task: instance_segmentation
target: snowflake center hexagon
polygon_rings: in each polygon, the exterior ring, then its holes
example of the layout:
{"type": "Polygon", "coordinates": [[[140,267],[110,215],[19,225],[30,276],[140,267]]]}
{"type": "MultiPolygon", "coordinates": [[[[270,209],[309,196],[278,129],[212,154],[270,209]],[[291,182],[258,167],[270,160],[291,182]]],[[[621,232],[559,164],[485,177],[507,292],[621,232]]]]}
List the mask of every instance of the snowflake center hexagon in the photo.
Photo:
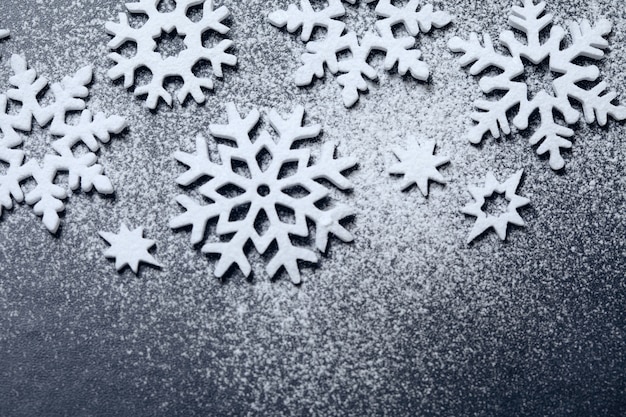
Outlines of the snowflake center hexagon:
{"type": "Polygon", "coordinates": [[[178,35],[178,33],[175,27],[171,32],[162,31],[160,35],[156,40],[156,46],[155,51],[159,53],[164,60],[170,57],[174,58],[179,56],[181,52],[187,49],[185,45],[185,36],[178,35]]]}
{"type": "Polygon", "coordinates": [[[524,62],[524,73],[519,79],[526,84],[528,91],[527,96],[529,101],[534,100],[538,95],[543,94],[552,97],[556,97],[554,85],[555,80],[561,76],[551,70],[547,59],[536,65],[527,60],[522,57],[522,62],[524,62]]]}

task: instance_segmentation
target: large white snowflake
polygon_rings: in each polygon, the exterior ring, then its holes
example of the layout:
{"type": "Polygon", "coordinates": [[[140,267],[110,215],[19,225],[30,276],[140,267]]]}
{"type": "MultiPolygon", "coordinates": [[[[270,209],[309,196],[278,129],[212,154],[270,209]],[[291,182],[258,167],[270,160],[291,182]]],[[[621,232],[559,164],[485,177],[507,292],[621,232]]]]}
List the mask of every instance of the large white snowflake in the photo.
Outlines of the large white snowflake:
{"type": "MultiPolygon", "coordinates": [[[[345,106],[350,107],[358,101],[360,93],[368,90],[366,79],[374,80],[378,78],[377,72],[367,61],[374,50],[383,51],[386,55],[384,66],[388,72],[397,64],[399,73],[403,75],[409,72],[416,79],[424,81],[428,79],[429,73],[428,66],[421,59],[421,51],[414,48],[419,32],[428,33],[433,27],[440,28],[451,22],[451,16],[444,12],[434,10],[432,5],[428,4],[420,8],[420,0],[411,0],[403,7],[394,6],[391,0],[365,0],[366,4],[378,1],[376,8],[376,15],[381,18],[375,25],[379,33],[369,32],[360,40],[354,31],[346,31],[345,23],[337,19],[345,16],[346,11],[341,0],[328,0],[328,6],[318,11],[314,9],[309,0],[301,0],[300,8],[292,3],[286,11],[282,10],[270,14],[269,21],[274,25],[280,27],[286,26],[288,31],[293,33],[301,28],[301,40],[307,43],[307,52],[302,57],[304,65],[297,71],[295,78],[297,86],[304,86],[310,84],[314,77],[322,78],[326,66],[332,74],[342,73],[337,80],[343,88],[342,95],[345,106]],[[310,41],[315,28],[323,28],[327,30],[326,37],[317,41],[310,41]],[[402,24],[410,36],[396,38],[393,32],[393,27],[402,24]],[[337,55],[344,51],[350,51],[350,57],[340,59],[337,55]]],[[[343,0],[354,5],[357,0],[343,0]]]]}
{"type": "Polygon", "coordinates": [[[234,66],[237,61],[236,57],[226,52],[232,45],[232,41],[227,39],[222,40],[216,45],[207,47],[203,41],[203,35],[211,30],[224,36],[230,29],[222,23],[229,16],[229,10],[223,6],[214,11],[213,0],[176,0],[174,9],[166,13],[158,10],[159,0],[141,0],[133,3],[126,3],[127,12],[148,16],[146,22],[138,28],[130,24],[128,14],[119,13],[119,23],[109,22],[105,25],[107,32],[115,37],[107,44],[111,50],[117,50],[129,42],[136,46],[135,56],[127,57],[115,51],[108,56],[117,63],[108,73],[109,77],[114,80],[124,77],[125,88],[131,88],[135,83],[135,75],[138,68],[145,67],[151,72],[151,80],[147,84],[135,87],[134,95],[139,96],[147,95],[146,104],[151,109],[156,108],[159,98],[163,99],[168,105],[172,106],[172,96],[163,85],[167,77],[177,76],[182,78],[183,84],[176,97],[181,104],[189,94],[198,103],[204,102],[206,98],[202,88],[213,90],[213,79],[197,76],[194,72],[194,66],[200,62],[210,62],[212,73],[217,77],[223,77],[222,65],[234,66]],[[184,38],[184,49],[176,56],[162,57],[157,48],[156,40],[166,33],[175,31],[184,38]],[[187,15],[190,8],[198,5],[203,5],[202,18],[196,21],[187,15]]]}
{"type": "Polygon", "coordinates": [[[0,160],[5,164],[5,172],[0,177],[0,209],[12,209],[14,201],[20,203],[24,201],[33,206],[35,213],[43,217],[43,223],[51,233],[56,233],[60,224],[59,214],[65,207],[63,200],[68,196],[67,190],[57,183],[58,174],[65,172],[69,174],[69,186],[71,190],[81,189],[87,193],[93,189],[102,194],[112,194],[113,187],[102,166],[97,163],[97,153],[101,143],[108,143],[111,134],[120,133],[126,126],[125,120],[119,116],[107,117],[102,113],[94,115],[86,107],[84,99],[90,93],[86,86],[92,81],[92,67],[86,67],[80,70],[72,77],[66,77],[59,83],[51,84],[51,91],[54,97],[52,104],[42,107],[38,99],[48,86],[48,80],[38,77],[34,69],[28,69],[26,61],[18,55],[12,55],[11,64],[14,74],[9,81],[13,89],[0,96],[0,160]],[[49,132],[57,138],[52,142],[52,149],[40,164],[32,159],[25,162],[25,152],[18,148],[24,142],[18,131],[31,132],[33,119],[42,127],[49,125],[49,132]],[[31,177],[35,182],[35,187],[25,194],[22,188],[22,182],[31,177]],[[17,113],[10,112],[8,106],[9,99],[21,104],[17,113]],[[75,154],[76,146],[82,144],[89,150],[81,154],[75,154]],[[80,112],[79,121],[71,121],[70,114],[80,112]]]}
{"type": "Polygon", "coordinates": [[[483,35],[483,47],[477,34],[473,33],[468,41],[455,37],[448,43],[452,51],[464,53],[460,63],[464,66],[474,63],[469,70],[472,75],[478,75],[490,68],[496,67],[501,73],[494,76],[484,75],[479,84],[484,93],[503,92],[504,96],[496,101],[478,100],[475,105],[479,111],[472,114],[472,119],[478,123],[469,131],[469,140],[473,143],[480,143],[485,135],[490,132],[497,139],[501,132],[508,135],[511,131],[507,113],[519,105],[519,109],[512,123],[520,130],[528,129],[530,116],[537,111],[542,122],[529,140],[532,145],[540,144],[537,150],[538,155],[549,153],[550,167],[556,171],[566,166],[560,150],[572,147],[570,139],[575,132],[567,126],[557,123],[554,112],[561,114],[568,125],[573,125],[579,120],[580,114],[572,105],[571,100],[578,102],[582,108],[586,122],[590,124],[596,121],[602,126],[606,125],[609,116],[620,121],[626,119],[626,107],[613,104],[617,93],[607,91],[608,85],[604,82],[599,82],[600,72],[597,66],[580,64],[577,59],[600,60],[604,57],[604,50],[608,48],[608,42],[605,38],[611,31],[611,23],[603,19],[594,26],[584,19],[580,24],[572,22],[570,26],[570,39],[567,46],[562,48],[567,33],[561,26],[552,26],[549,37],[542,42],[542,31],[552,24],[552,14],[544,14],[546,3],[542,2],[535,4],[534,0],[524,0],[522,7],[514,6],[509,19],[510,26],[521,32],[526,39],[526,44],[519,42],[512,31],[505,31],[500,36],[500,42],[509,50],[510,56],[497,52],[488,33],[483,35]],[[554,96],[542,89],[530,100],[528,84],[517,78],[524,74],[525,69],[522,57],[537,65],[549,58],[549,68],[557,77],[552,81],[554,96]],[[594,87],[586,88],[580,82],[592,82],[594,87]]]}
{"type": "Polygon", "coordinates": [[[197,154],[177,152],[175,158],[190,169],[176,180],[181,186],[189,186],[202,179],[208,181],[198,188],[200,192],[210,203],[202,206],[183,194],[177,198],[178,203],[186,209],[185,213],[172,220],[171,228],[192,227],[191,241],[195,244],[202,242],[208,225],[212,219],[217,219],[216,233],[222,240],[218,243],[206,243],[201,251],[221,255],[214,272],[217,277],[222,277],[229,268],[236,264],[247,277],[252,271],[244,247],[250,240],[261,254],[266,253],[272,244],[276,244],[276,252],[265,268],[271,277],[284,267],[294,283],[302,281],[298,261],[318,262],[315,250],[293,244],[292,237],[309,237],[308,219],[316,225],[315,246],[320,251],[326,251],[330,233],[347,242],[354,238],[339,222],[355,213],[350,208],[340,203],[335,203],[330,208],[319,205],[330,199],[330,190],[318,180],[325,180],[341,190],[348,190],[352,185],[342,173],[356,165],[354,158],[334,158],[336,144],[324,143],[319,157],[313,164],[310,149],[293,147],[300,140],[316,138],[320,132],[320,126],[303,126],[304,109],[300,106],[287,119],[283,119],[273,110],[269,117],[271,125],[280,137],[275,141],[266,130],[253,142],[251,133],[259,121],[260,113],[255,110],[242,119],[233,104],[228,106],[228,125],[210,125],[210,132],[214,137],[233,142],[234,146],[222,144],[218,147],[221,164],[210,160],[207,144],[202,135],[197,137],[197,154]]]}

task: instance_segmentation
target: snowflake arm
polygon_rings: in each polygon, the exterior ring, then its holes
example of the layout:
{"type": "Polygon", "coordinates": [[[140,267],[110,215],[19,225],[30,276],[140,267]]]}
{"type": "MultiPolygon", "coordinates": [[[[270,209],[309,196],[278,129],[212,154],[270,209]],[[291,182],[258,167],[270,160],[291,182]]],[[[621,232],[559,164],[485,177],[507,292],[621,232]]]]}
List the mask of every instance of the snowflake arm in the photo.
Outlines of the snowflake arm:
{"type": "Polygon", "coordinates": [[[10,31],[5,29],[0,29],[0,40],[4,39],[10,36],[10,31]]]}
{"type": "Polygon", "coordinates": [[[467,241],[468,244],[489,229],[493,228],[501,240],[506,240],[508,224],[513,224],[522,227],[526,224],[517,211],[519,208],[529,204],[530,200],[516,194],[520,182],[524,171],[520,170],[503,183],[500,183],[490,171],[486,176],[485,184],[482,188],[473,186],[468,187],[474,201],[463,208],[460,212],[477,218],[467,241]],[[491,216],[482,210],[487,198],[491,197],[494,193],[504,194],[505,199],[509,202],[505,213],[495,216],[491,216]]]}
{"type": "Polygon", "coordinates": [[[13,209],[13,201],[20,203],[24,201],[24,195],[21,185],[23,181],[30,177],[34,166],[32,161],[24,165],[24,152],[20,149],[14,148],[22,144],[22,140],[10,123],[12,117],[5,114],[7,101],[5,95],[0,95],[0,130],[3,136],[0,140],[0,161],[8,165],[5,174],[0,176],[0,216],[2,213],[2,209],[13,209]]]}
{"type": "Polygon", "coordinates": [[[158,268],[164,267],[147,251],[157,243],[153,240],[143,238],[144,231],[143,227],[130,231],[126,225],[122,224],[120,229],[120,233],[116,234],[107,232],[99,232],[99,235],[111,246],[104,252],[105,258],[115,258],[115,267],[117,271],[121,271],[125,266],[129,266],[136,275],[139,271],[139,264],[144,263],[149,264],[158,268]]]}
{"type": "Polygon", "coordinates": [[[513,6],[508,22],[510,26],[524,33],[528,44],[523,44],[516,39],[512,31],[505,31],[500,35],[500,40],[509,50],[512,56],[518,57],[519,56],[529,59],[533,64],[538,64],[550,55],[551,48],[555,46],[558,47],[559,40],[555,33],[552,33],[547,43],[542,44],[540,40],[540,32],[553,22],[553,15],[549,14],[544,14],[546,6],[545,2],[534,4],[534,0],[524,0],[523,7],[513,6]]]}
{"type": "Polygon", "coordinates": [[[251,139],[253,128],[258,124],[260,115],[257,110],[244,117],[240,116],[233,104],[227,106],[228,123],[224,125],[210,125],[210,132],[214,137],[231,141],[234,146],[218,145],[221,165],[210,160],[206,142],[198,137],[196,154],[176,153],[175,157],[189,169],[177,179],[180,185],[191,185],[201,180],[207,181],[198,187],[200,192],[210,203],[206,205],[200,205],[186,196],[179,196],[177,200],[187,211],[170,222],[172,228],[192,226],[192,243],[197,244],[203,240],[209,222],[217,218],[215,232],[220,238],[220,242],[205,242],[201,252],[220,255],[213,274],[220,278],[235,264],[247,277],[253,271],[244,249],[248,242],[252,242],[259,253],[265,254],[274,243],[276,250],[265,267],[271,277],[284,267],[294,284],[301,282],[299,261],[315,263],[318,259],[317,252],[306,247],[293,245],[292,236],[308,237],[309,233],[307,218],[316,225],[315,247],[320,251],[325,251],[331,233],[345,241],[352,241],[352,236],[339,222],[354,213],[347,206],[336,204],[328,209],[319,208],[316,204],[330,197],[329,189],[318,180],[326,180],[339,189],[346,190],[352,186],[342,173],[356,164],[354,158],[335,158],[335,144],[325,144],[318,160],[311,164],[311,151],[306,148],[292,148],[298,141],[316,138],[321,131],[318,125],[303,126],[304,108],[298,107],[285,119],[273,110],[269,116],[270,124],[279,137],[276,141],[264,130],[255,141],[251,139]],[[284,220],[281,207],[293,213],[293,221],[284,220]],[[247,173],[236,171],[234,162],[245,166],[247,173]],[[232,195],[233,187],[240,191],[232,195]],[[284,172],[287,166],[290,175],[284,172]]]}
{"type": "Polygon", "coordinates": [[[438,167],[449,163],[450,159],[446,157],[434,155],[436,144],[435,140],[426,142],[424,145],[420,145],[415,137],[409,136],[407,140],[407,149],[396,148],[392,151],[400,162],[394,165],[389,169],[389,173],[395,175],[404,175],[404,180],[401,186],[402,190],[406,190],[413,185],[417,185],[423,196],[427,197],[429,193],[429,182],[434,181],[444,185],[447,181],[438,170],[438,167]]]}
{"type": "Polygon", "coordinates": [[[163,99],[168,105],[172,106],[173,96],[162,86],[168,76],[180,76],[183,80],[183,85],[177,94],[177,99],[181,104],[190,94],[197,103],[203,103],[206,99],[202,89],[212,90],[214,86],[212,79],[199,77],[194,74],[193,67],[201,61],[209,62],[214,75],[219,78],[223,77],[223,66],[235,66],[237,61],[236,57],[226,52],[232,45],[232,41],[225,39],[211,47],[204,46],[202,39],[203,34],[210,30],[222,35],[226,34],[230,29],[223,23],[230,13],[225,6],[214,9],[213,0],[178,0],[174,10],[170,12],[159,12],[155,0],[142,0],[134,3],[125,3],[129,13],[147,15],[148,19],[140,28],[131,27],[126,13],[119,14],[119,23],[107,22],[106,27],[107,33],[113,36],[108,45],[110,50],[115,51],[128,42],[134,42],[137,46],[137,53],[132,57],[126,57],[117,52],[113,52],[108,56],[116,63],[108,72],[109,77],[114,80],[124,77],[124,87],[131,88],[135,83],[135,73],[141,67],[147,67],[153,76],[148,84],[136,87],[134,94],[138,96],[146,96],[146,106],[155,110],[159,99],[163,99]],[[170,33],[175,29],[184,39],[185,49],[176,56],[163,59],[157,50],[156,40],[165,32],[170,33]],[[187,15],[189,8],[203,3],[203,18],[196,22],[192,21],[187,15]]]}

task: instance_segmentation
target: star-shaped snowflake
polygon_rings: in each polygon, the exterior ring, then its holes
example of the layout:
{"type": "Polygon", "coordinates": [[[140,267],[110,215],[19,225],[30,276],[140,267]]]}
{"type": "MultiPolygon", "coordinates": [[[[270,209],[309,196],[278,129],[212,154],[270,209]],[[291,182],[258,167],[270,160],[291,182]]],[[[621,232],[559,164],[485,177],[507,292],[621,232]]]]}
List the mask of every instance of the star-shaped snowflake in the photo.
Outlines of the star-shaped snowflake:
{"type": "Polygon", "coordinates": [[[602,59],[609,44],[605,38],[611,31],[611,22],[602,19],[594,27],[587,20],[570,24],[571,40],[566,48],[560,49],[566,38],[566,30],[559,26],[552,26],[548,40],[541,42],[541,32],[552,24],[553,15],[544,13],[546,5],[544,1],[536,4],[534,0],[524,0],[522,7],[514,6],[509,21],[510,26],[520,31],[527,40],[526,45],[518,41],[512,31],[504,31],[499,39],[511,55],[501,54],[495,50],[490,36],[484,33],[484,47],[480,42],[478,35],[473,33],[468,41],[455,37],[448,43],[452,51],[465,53],[461,60],[462,67],[473,63],[470,69],[471,75],[479,75],[493,66],[502,72],[494,76],[484,75],[480,82],[480,86],[484,93],[503,92],[503,96],[496,101],[479,100],[474,104],[478,110],[471,117],[477,124],[469,131],[469,139],[472,143],[479,144],[487,133],[498,139],[501,132],[508,136],[511,132],[507,113],[520,106],[512,123],[520,130],[527,130],[531,115],[537,111],[542,122],[530,139],[531,145],[539,145],[537,151],[538,155],[549,154],[551,168],[557,171],[566,165],[560,150],[572,147],[570,139],[575,133],[570,127],[559,124],[555,118],[555,113],[562,115],[567,125],[573,125],[580,119],[580,112],[572,106],[571,100],[579,103],[587,123],[591,124],[597,121],[600,126],[606,125],[609,116],[620,121],[626,119],[626,107],[613,104],[617,93],[608,90],[607,82],[599,82],[600,70],[596,65],[585,65],[578,62],[579,57],[597,61],[602,59]],[[517,78],[526,71],[522,57],[536,65],[549,58],[549,68],[556,76],[552,83],[555,95],[542,90],[530,100],[528,85],[517,78]],[[582,87],[581,82],[594,83],[590,88],[582,87]]]}
{"type": "Polygon", "coordinates": [[[88,86],[92,81],[93,67],[84,67],[71,76],[64,77],[61,82],[50,84],[46,78],[38,76],[35,70],[29,68],[25,59],[18,55],[13,55],[10,62],[14,75],[8,79],[12,88],[0,96],[0,160],[7,168],[0,175],[0,215],[3,208],[12,209],[15,203],[25,202],[33,207],[34,212],[42,218],[43,224],[52,233],[56,233],[60,225],[60,214],[65,208],[64,200],[71,195],[60,179],[62,174],[67,174],[69,190],[89,192],[93,190],[104,195],[111,195],[114,190],[113,184],[105,173],[102,165],[98,163],[98,150],[111,140],[112,135],[121,133],[126,127],[126,120],[119,116],[106,117],[103,113],[93,114],[87,107],[86,98],[89,94],[88,86]],[[35,123],[52,135],[51,148],[42,160],[29,159],[22,148],[24,140],[18,132],[31,132],[35,123]],[[55,100],[45,106],[40,103],[43,94],[48,87],[55,100]],[[23,182],[29,179],[34,180],[34,186],[25,193],[23,182]],[[89,152],[77,153],[80,144],[89,152]],[[69,118],[70,113],[78,115],[77,120],[69,118]],[[12,113],[10,104],[20,110],[12,113]]]}
{"type": "Polygon", "coordinates": [[[407,140],[407,149],[395,148],[393,152],[400,162],[394,165],[389,169],[389,173],[395,175],[404,175],[404,180],[401,186],[402,190],[406,190],[413,185],[416,184],[425,198],[429,193],[429,181],[434,181],[443,184],[447,183],[445,179],[438,170],[439,167],[450,162],[449,157],[439,156],[435,156],[436,141],[432,140],[420,145],[415,137],[409,136],[407,140]]]}
{"type": "Polygon", "coordinates": [[[512,224],[522,227],[526,224],[517,211],[517,209],[529,204],[530,200],[516,194],[524,170],[520,170],[503,183],[498,182],[493,173],[489,172],[486,176],[485,180],[485,184],[482,188],[473,186],[469,186],[469,191],[475,201],[464,207],[461,211],[470,216],[476,217],[476,221],[468,239],[469,244],[477,237],[489,229],[493,228],[501,240],[506,240],[508,224],[512,224]],[[504,198],[509,202],[505,212],[497,216],[493,216],[485,212],[483,208],[486,203],[486,199],[491,197],[495,194],[504,194],[504,198]]]}
{"type": "Polygon", "coordinates": [[[126,225],[122,224],[119,234],[104,232],[99,232],[99,235],[111,245],[104,253],[106,258],[115,258],[115,267],[118,272],[126,266],[129,266],[134,273],[138,273],[140,263],[146,263],[162,269],[162,265],[147,251],[157,243],[153,240],[143,238],[144,228],[140,227],[131,232],[126,225]]]}
{"type": "Polygon", "coordinates": [[[220,145],[218,149],[221,164],[214,162],[209,156],[207,144],[203,136],[197,136],[197,154],[177,152],[174,157],[190,169],[178,178],[178,185],[189,186],[200,180],[208,180],[198,190],[211,203],[202,206],[183,194],[176,199],[187,211],[171,221],[171,228],[192,227],[192,244],[203,242],[208,223],[217,218],[216,232],[221,242],[207,242],[201,251],[221,255],[214,274],[220,278],[235,264],[248,277],[252,270],[245,249],[247,243],[251,241],[259,253],[264,254],[274,245],[277,250],[265,268],[268,274],[273,277],[281,268],[285,269],[295,284],[301,282],[299,261],[315,263],[319,260],[315,251],[293,243],[292,237],[309,237],[308,219],[315,225],[315,246],[320,251],[326,251],[330,233],[349,243],[353,238],[340,222],[354,213],[352,209],[330,199],[330,190],[319,180],[325,180],[343,191],[352,187],[343,172],[357,165],[354,158],[334,158],[336,144],[324,143],[319,159],[312,163],[310,149],[293,147],[301,140],[318,138],[320,126],[302,126],[304,110],[301,106],[285,120],[274,111],[270,113],[270,124],[278,134],[278,141],[274,140],[267,131],[263,131],[256,140],[252,140],[252,131],[259,121],[260,113],[255,110],[242,119],[234,105],[228,105],[228,125],[210,125],[211,136],[230,141],[234,146],[220,145]]]}
{"type": "MultiPolygon", "coordinates": [[[[378,1],[376,15],[381,18],[376,25],[377,33],[369,32],[360,40],[354,31],[346,31],[345,23],[337,19],[345,16],[346,12],[341,0],[329,0],[328,6],[319,11],[315,10],[309,0],[301,0],[299,9],[294,3],[285,10],[276,11],[269,16],[269,22],[278,27],[286,27],[291,34],[301,28],[301,40],[307,43],[307,52],[302,56],[303,66],[296,72],[295,81],[298,86],[310,85],[314,77],[320,78],[324,76],[325,66],[332,74],[343,73],[337,78],[339,85],[343,87],[342,95],[345,106],[350,107],[358,101],[360,93],[368,90],[367,79],[374,80],[378,78],[377,72],[367,61],[373,51],[381,51],[386,54],[384,66],[388,72],[397,64],[399,73],[403,75],[409,72],[416,79],[424,81],[429,77],[429,68],[421,59],[421,51],[414,48],[417,36],[421,33],[428,33],[433,28],[442,28],[451,22],[451,15],[440,11],[435,12],[431,3],[419,8],[420,0],[411,0],[402,8],[392,5],[392,0],[365,0],[366,4],[378,1]],[[318,41],[309,41],[316,28],[324,28],[327,32],[325,37],[318,41]],[[403,25],[410,36],[396,38],[392,30],[398,25],[403,25]],[[352,53],[349,58],[340,59],[338,54],[345,51],[352,53]]],[[[355,4],[357,0],[344,0],[351,4],[355,4]]]]}

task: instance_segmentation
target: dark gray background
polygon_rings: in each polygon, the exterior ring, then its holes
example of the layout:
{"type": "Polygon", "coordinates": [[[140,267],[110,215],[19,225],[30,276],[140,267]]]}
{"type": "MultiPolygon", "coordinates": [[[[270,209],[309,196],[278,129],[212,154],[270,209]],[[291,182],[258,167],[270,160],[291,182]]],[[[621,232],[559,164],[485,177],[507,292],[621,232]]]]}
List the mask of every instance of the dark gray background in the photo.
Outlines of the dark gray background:
{"type": "MultiPolygon", "coordinates": [[[[300,89],[291,82],[304,46],[297,38],[267,24],[267,13],[287,6],[288,0],[220,1],[232,10],[231,35],[240,64],[220,81],[204,106],[188,103],[151,112],[119,84],[108,80],[106,20],[116,20],[124,2],[111,0],[1,0],[0,25],[12,30],[11,38],[0,43],[0,86],[5,92],[10,74],[8,59],[11,53],[23,53],[34,68],[54,81],[90,63],[96,67],[89,107],[128,117],[130,128],[101,151],[101,161],[118,189],[114,199],[82,194],[70,198],[60,234],[50,236],[29,207],[21,206],[3,215],[0,226],[0,416],[371,415],[477,416],[481,415],[626,416],[625,285],[624,124],[611,121],[606,129],[578,123],[573,151],[566,153],[567,170],[555,174],[518,133],[499,141],[488,138],[481,147],[470,146],[465,137],[473,100],[481,96],[476,79],[459,68],[457,57],[447,50],[446,41],[456,33],[465,38],[472,31],[487,31],[495,38],[505,27],[511,1],[454,0],[434,2],[456,16],[452,26],[421,38],[421,48],[433,74],[428,84],[381,72],[380,82],[350,111],[344,108],[333,76],[300,89]],[[358,211],[349,228],[357,238],[352,245],[334,240],[318,267],[303,267],[304,284],[295,288],[284,273],[272,282],[264,272],[262,259],[253,253],[255,276],[248,282],[238,272],[222,282],[212,276],[213,263],[191,247],[188,232],[172,233],[166,223],[180,211],[173,199],[181,191],[173,180],[183,170],[170,155],[178,149],[192,151],[195,135],[212,123],[225,121],[224,103],[234,101],[242,111],[278,109],[283,115],[300,103],[307,109],[307,120],[323,125],[321,140],[338,140],[340,154],[358,157],[359,169],[351,174],[355,192],[338,196],[358,211]],[[532,199],[532,204],[521,212],[529,226],[510,229],[509,239],[502,244],[492,232],[468,246],[464,243],[474,221],[458,212],[470,199],[466,185],[480,183],[489,169],[502,180],[522,167],[527,171],[519,193],[532,199]],[[384,173],[392,162],[391,148],[403,145],[407,133],[439,140],[439,152],[450,156],[452,163],[441,171],[451,180],[445,188],[434,184],[427,200],[415,190],[399,192],[400,181],[384,173]],[[117,231],[122,221],[132,227],[145,226],[148,237],[158,240],[155,256],[167,266],[162,271],[143,267],[138,278],[127,269],[119,275],[101,253],[107,246],[97,235],[98,230],[117,231]]],[[[600,66],[604,77],[626,103],[626,10],[621,0],[552,0],[549,5],[560,24],[570,20],[610,18],[614,23],[610,52],[600,66]]],[[[375,21],[374,5],[349,6],[346,21],[361,34],[375,21]]],[[[43,155],[50,137],[39,128],[25,139],[29,155],[43,155]]],[[[544,77],[540,71],[528,73],[529,79],[544,77]]]]}

